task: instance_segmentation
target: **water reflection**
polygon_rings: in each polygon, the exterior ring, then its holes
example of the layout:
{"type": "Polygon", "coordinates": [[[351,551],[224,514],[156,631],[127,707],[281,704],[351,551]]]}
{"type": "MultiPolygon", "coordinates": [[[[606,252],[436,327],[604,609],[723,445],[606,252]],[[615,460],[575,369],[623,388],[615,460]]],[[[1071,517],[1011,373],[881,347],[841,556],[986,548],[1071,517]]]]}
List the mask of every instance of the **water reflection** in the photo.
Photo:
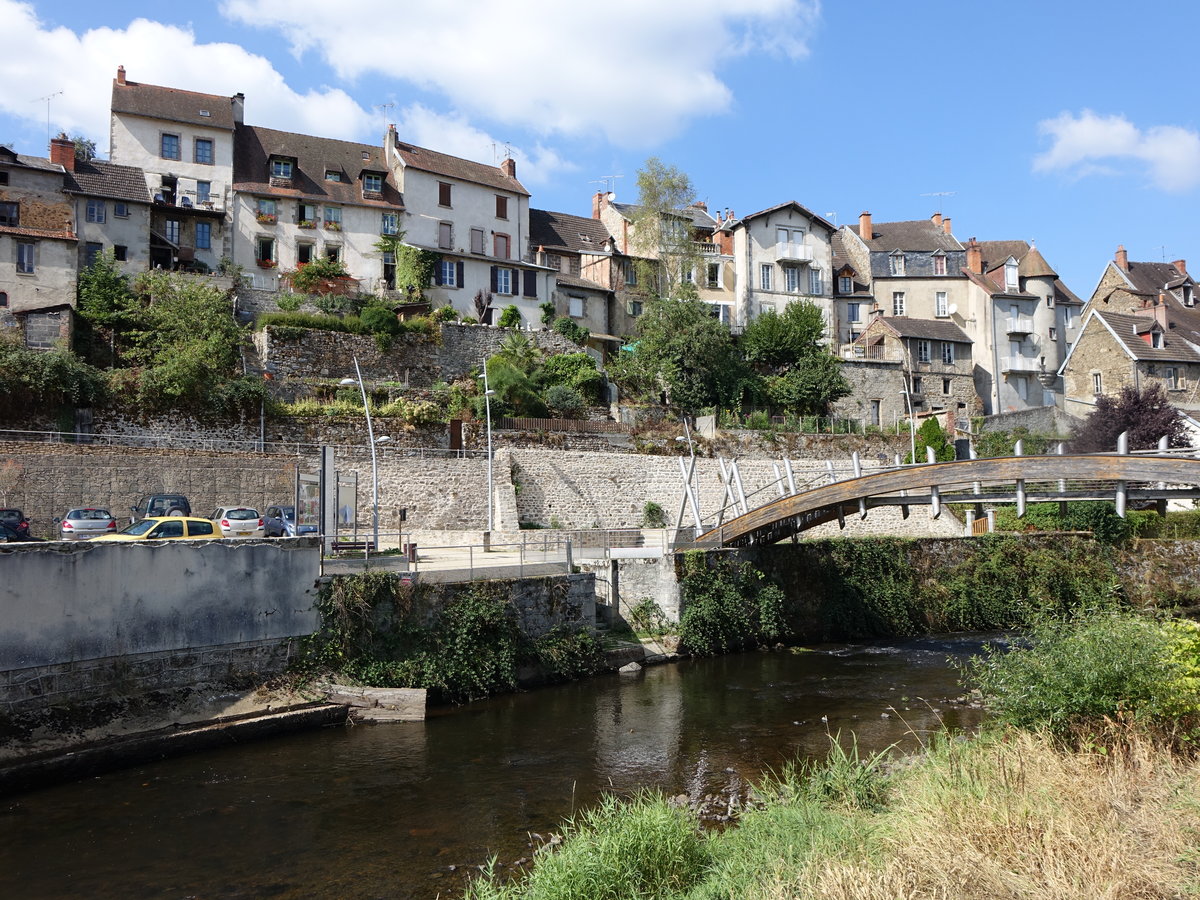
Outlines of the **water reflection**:
{"type": "Polygon", "coordinates": [[[822,647],[803,653],[752,654],[652,668],[634,677],[616,675],[439,712],[422,724],[328,729],[145,766],[10,799],[0,809],[0,896],[401,897],[455,896],[466,873],[495,853],[506,863],[529,854],[529,833],[551,833],[565,817],[608,789],[627,793],[646,786],[699,798],[736,778],[750,779],[792,757],[824,755],[831,732],[856,733],[863,749],[916,745],[916,734],[940,725],[972,726],[976,715],[944,702],[958,692],[947,658],[977,649],[978,640],[958,639],[822,647]]]}

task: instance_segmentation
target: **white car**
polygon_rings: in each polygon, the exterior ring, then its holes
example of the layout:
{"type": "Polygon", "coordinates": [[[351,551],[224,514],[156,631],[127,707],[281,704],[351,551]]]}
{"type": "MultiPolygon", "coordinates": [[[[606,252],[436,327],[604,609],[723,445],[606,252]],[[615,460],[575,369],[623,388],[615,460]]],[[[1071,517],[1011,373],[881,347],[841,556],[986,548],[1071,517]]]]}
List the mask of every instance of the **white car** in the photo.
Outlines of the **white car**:
{"type": "Polygon", "coordinates": [[[230,538],[261,538],[265,536],[264,521],[256,508],[240,507],[220,507],[209,517],[218,527],[223,537],[230,538]]]}

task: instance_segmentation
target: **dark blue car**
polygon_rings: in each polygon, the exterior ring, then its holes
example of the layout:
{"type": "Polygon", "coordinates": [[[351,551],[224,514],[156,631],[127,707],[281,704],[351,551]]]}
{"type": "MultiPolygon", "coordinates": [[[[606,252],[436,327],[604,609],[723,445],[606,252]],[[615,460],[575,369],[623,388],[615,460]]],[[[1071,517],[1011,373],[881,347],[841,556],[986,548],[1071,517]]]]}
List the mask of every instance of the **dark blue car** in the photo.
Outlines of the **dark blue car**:
{"type": "Polygon", "coordinates": [[[318,530],[315,525],[296,525],[295,510],[293,506],[269,506],[263,517],[265,537],[293,537],[310,534],[316,534],[318,530]]]}

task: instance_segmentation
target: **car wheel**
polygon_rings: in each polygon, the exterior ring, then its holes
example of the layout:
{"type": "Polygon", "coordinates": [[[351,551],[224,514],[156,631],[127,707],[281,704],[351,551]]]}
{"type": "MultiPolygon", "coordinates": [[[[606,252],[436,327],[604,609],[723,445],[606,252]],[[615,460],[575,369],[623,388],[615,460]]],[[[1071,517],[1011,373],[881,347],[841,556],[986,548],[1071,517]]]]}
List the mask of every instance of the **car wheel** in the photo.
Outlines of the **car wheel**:
{"type": "Polygon", "coordinates": [[[183,516],[184,514],[183,510],[176,508],[174,508],[168,511],[167,515],[172,516],[183,516]]]}

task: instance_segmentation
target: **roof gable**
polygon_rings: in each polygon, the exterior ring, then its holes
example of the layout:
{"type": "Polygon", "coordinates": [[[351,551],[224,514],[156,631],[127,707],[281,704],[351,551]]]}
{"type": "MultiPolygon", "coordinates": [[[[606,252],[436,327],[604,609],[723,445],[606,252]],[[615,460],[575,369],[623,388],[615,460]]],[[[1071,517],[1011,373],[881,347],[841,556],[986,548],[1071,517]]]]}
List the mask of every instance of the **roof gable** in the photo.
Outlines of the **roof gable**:
{"type": "Polygon", "coordinates": [[[500,168],[453,156],[404,142],[396,138],[395,148],[404,166],[437,175],[522,195],[529,196],[529,193],[517,179],[508,177],[500,168]]]}
{"type": "Polygon", "coordinates": [[[235,98],[127,81],[123,83],[114,79],[111,103],[111,110],[114,115],[120,113],[186,123],[223,130],[232,131],[235,126],[233,106],[235,98]]]}
{"type": "Polygon", "coordinates": [[[543,247],[549,250],[566,250],[574,252],[604,252],[611,235],[600,220],[545,210],[530,208],[529,221],[530,246],[543,247]]]}

